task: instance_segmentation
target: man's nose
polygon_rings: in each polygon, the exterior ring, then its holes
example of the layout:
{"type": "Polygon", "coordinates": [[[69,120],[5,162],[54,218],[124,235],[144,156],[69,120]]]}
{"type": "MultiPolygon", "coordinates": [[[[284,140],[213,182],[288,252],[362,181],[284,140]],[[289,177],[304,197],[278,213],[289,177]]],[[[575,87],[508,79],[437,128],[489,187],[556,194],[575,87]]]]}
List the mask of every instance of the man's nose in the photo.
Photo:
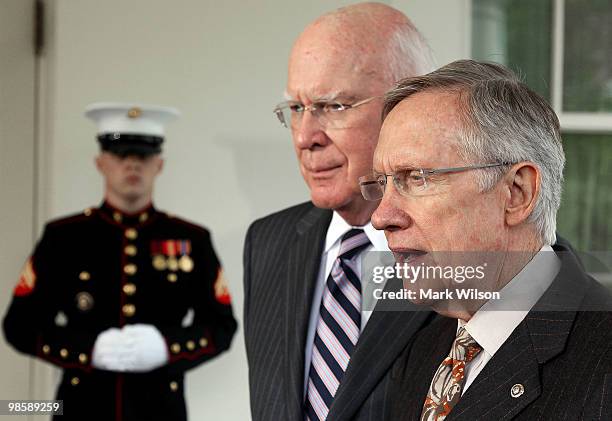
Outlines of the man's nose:
{"type": "Polygon", "coordinates": [[[142,165],[143,159],[141,156],[133,154],[129,154],[131,155],[127,155],[124,159],[124,163],[131,168],[140,168],[142,165]]]}
{"type": "Polygon", "coordinates": [[[310,111],[304,111],[299,121],[295,123],[293,131],[293,136],[297,147],[301,149],[311,149],[316,146],[325,146],[331,142],[325,131],[325,128],[317,114],[310,111]]]}
{"type": "Polygon", "coordinates": [[[405,201],[397,192],[392,183],[386,186],[383,196],[377,208],[373,214],[371,220],[373,227],[379,230],[394,231],[408,228],[413,222],[407,210],[405,201]]]}

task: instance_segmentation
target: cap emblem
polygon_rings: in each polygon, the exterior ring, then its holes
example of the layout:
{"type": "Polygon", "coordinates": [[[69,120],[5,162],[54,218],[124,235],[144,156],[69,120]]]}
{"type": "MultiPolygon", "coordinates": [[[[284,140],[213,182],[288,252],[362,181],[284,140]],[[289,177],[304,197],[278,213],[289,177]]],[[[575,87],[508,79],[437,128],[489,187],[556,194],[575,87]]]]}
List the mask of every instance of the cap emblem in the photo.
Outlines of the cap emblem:
{"type": "Polygon", "coordinates": [[[134,119],[139,117],[142,115],[142,111],[141,108],[137,107],[133,107],[128,110],[127,115],[130,118],[134,119]]]}

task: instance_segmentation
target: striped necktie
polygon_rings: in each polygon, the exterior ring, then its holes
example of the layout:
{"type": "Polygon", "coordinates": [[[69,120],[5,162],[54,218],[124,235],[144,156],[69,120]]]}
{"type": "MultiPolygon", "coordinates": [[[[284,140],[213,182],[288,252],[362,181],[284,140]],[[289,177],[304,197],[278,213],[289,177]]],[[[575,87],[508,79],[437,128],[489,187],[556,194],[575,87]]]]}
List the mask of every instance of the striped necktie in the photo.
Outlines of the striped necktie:
{"type": "Polygon", "coordinates": [[[312,353],[305,406],[305,420],[314,421],[325,420],[340,382],[349,363],[350,357],[360,335],[361,317],[361,282],[356,273],[359,260],[355,257],[371,243],[362,229],[352,229],[342,237],[339,254],[326,281],[321,303],[312,353]]]}

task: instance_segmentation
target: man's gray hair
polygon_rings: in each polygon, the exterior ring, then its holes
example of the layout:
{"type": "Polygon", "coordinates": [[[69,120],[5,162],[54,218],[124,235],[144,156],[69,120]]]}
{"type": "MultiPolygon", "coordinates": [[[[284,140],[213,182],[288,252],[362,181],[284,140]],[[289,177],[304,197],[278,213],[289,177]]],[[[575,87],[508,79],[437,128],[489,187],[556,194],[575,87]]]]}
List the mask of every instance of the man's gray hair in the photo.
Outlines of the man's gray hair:
{"type": "MultiPolygon", "coordinates": [[[[560,205],[565,161],[558,118],[547,102],[521,82],[513,72],[499,64],[460,59],[426,75],[401,80],[385,97],[383,120],[397,104],[410,96],[423,91],[438,90],[457,93],[462,130],[459,134],[461,144],[459,154],[467,163],[515,163],[527,161],[537,165],[541,172],[540,193],[528,222],[532,222],[545,245],[552,245],[556,240],[556,214],[560,205]]],[[[503,175],[507,167],[494,169],[477,170],[478,185],[484,191],[491,189],[503,175]]]]}

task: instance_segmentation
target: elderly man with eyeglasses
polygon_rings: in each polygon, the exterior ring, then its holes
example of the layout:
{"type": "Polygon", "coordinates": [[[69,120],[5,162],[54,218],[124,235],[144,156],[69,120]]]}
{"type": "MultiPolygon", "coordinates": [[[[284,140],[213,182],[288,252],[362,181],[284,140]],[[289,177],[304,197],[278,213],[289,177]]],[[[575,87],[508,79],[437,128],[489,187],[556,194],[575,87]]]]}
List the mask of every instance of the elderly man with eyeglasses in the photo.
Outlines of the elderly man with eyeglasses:
{"type": "Polygon", "coordinates": [[[244,253],[245,337],[248,360],[252,416],[254,420],[382,420],[387,418],[389,402],[385,401],[391,364],[423,321],[422,315],[362,311],[360,261],[365,250],[386,249],[384,235],[371,227],[370,217],[376,205],[361,198],[358,179],[370,170],[381,122],[382,96],[399,78],[425,73],[431,69],[431,56],[425,41],[406,16],[389,6],[375,3],[363,3],[340,9],[322,16],[309,25],[296,41],[290,55],[286,99],[273,110],[282,124],[290,130],[302,175],[310,190],[311,200],[254,222],[247,233],[244,253]],[[405,336],[397,336],[398,328],[406,332],[405,336]]]}
{"type": "Polygon", "coordinates": [[[375,228],[383,230],[398,263],[421,268],[440,267],[440,262],[455,262],[447,267],[461,270],[462,278],[436,276],[403,281],[412,301],[430,306],[440,315],[418,333],[398,364],[401,368],[388,399],[396,403],[393,420],[612,420],[612,311],[612,295],[585,272],[571,248],[556,239],[556,214],[560,204],[565,160],[557,117],[545,100],[525,86],[511,71],[499,65],[465,60],[452,63],[429,74],[401,81],[385,98],[384,119],[371,174],[360,179],[364,198],[379,204],[371,219],[375,228]],[[465,282],[466,267],[460,259],[480,266],[482,275],[465,282]],[[474,290],[498,294],[489,299],[464,293],[474,290]]]}

